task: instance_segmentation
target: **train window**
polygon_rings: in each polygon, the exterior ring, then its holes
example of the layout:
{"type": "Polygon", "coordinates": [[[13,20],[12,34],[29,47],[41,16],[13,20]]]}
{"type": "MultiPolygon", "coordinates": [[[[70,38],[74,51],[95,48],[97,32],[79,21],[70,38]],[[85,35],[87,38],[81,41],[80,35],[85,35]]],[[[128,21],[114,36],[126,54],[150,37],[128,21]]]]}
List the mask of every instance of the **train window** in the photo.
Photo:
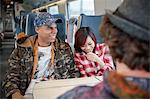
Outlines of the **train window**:
{"type": "Polygon", "coordinates": [[[51,6],[48,8],[48,12],[51,14],[59,14],[58,5],[53,5],[55,6],[51,6]]]}
{"type": "Polygon", "coordinates": [[[94,15],[95,14],[94,9],[94,0],[81,0],[82,2],[82,13],[86,14],[87,15],[94,15]]]}
{"type": "Polygon", "coordinates": [[[72,1],[68,2],[68,6],[69,18],[73,17],[77,17],[82,13],[83,14],[90,15],[94,15],[95,14],[94,9],[94,0],[75,0],[77,1],[72,1]]]}
{"type": "Polygon", "coordinates": [[[78,17],[80,14],[80,1],[78,0],[74,1],[72,1],[68,2],[68,7],[69,19],[72,17],[78,17]]]}

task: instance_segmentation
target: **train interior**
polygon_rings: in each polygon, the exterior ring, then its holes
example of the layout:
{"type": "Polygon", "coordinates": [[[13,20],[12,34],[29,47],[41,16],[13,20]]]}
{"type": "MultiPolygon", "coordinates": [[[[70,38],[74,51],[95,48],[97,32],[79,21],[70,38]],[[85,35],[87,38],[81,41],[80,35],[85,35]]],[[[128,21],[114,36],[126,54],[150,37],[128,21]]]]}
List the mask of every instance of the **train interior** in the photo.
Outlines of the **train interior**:
{"type": "MultiPolygon", "coordinates": [[[[117,7],[122,1],[123,0],[0,0],[0,31],[1,35],[0,42],[0,82],[2,86],[2,82],[5,73],[8,68],[8,64],[7,61],[12,51],[16,47],[16,40],[19,34],[23,32],[25,35],[30,36],[35,34],[36,33],[34,29],[33,22],[35,15],[35,13],[42,12],[48,12],[58,19],[57,21],[58,35],[64,41],[69,43],[72,48],[73,52],[74,50],[74,36],[75,32],[79,27],[84,26],[88,26],[92,28],[93,29],[97,39],[97,42],[101,43],[103,42],[103,38],[99,35],[99,27],[101,23],[103,16],[105,13],[105,9],[108,9],[115,10],[117,7]]],[[[2,90],[1,91],[0,98],[3,99],[4,97],[2,90]]],[[[2,89],[1,87],[0,85],[0,89],[2,89]]]]}

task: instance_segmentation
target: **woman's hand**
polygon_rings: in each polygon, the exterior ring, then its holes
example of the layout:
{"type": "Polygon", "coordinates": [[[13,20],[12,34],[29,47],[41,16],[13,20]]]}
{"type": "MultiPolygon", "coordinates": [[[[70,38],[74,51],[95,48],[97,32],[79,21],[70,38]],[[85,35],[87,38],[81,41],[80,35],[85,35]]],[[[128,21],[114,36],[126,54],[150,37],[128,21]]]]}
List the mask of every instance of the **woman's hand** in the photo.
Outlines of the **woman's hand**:
{"type": "Polygon", "coordinates": [[[103,61],[104,60],[99,59],[101,58],[99,57],[94,53],[90,52],[86,54],[87,59],[91,61],[98,62],[102,68],[104,65],[105,65],[103,61]]]}
{"type": "Polygon", "coordinates": [[[94,53],[90,52],[86,54],[87,59],[91,61],[98,62],[96,61],[100,58],[94,53]]]}

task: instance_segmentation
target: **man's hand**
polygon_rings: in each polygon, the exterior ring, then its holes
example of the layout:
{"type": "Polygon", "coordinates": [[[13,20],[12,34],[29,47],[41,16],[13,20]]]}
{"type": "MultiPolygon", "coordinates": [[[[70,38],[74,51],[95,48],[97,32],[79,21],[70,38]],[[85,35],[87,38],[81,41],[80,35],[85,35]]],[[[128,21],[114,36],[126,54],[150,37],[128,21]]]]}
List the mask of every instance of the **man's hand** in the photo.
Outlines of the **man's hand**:
{"type": "Polygon", "coordinates": [[[20,94],[20,92],[14,92],[16,93],[12,94],[12,99],[27,99],[25,97],[20,94]]]}

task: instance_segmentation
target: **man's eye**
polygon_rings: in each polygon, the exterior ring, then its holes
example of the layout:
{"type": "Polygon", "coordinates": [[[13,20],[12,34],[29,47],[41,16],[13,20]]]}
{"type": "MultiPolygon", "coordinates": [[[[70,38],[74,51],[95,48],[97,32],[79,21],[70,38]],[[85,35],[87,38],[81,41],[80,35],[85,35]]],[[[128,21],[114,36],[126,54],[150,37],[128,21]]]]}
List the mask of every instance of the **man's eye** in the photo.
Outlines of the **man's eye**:
{"type": "Polygon", "coordinates": [[[47,29],[51,29],[51,27],[47,27],[47,29]]]}
{"type": "Polygon", "coordinates": [[[56,27],[49,27],[49,29],[56,29],[56,27]]]}

